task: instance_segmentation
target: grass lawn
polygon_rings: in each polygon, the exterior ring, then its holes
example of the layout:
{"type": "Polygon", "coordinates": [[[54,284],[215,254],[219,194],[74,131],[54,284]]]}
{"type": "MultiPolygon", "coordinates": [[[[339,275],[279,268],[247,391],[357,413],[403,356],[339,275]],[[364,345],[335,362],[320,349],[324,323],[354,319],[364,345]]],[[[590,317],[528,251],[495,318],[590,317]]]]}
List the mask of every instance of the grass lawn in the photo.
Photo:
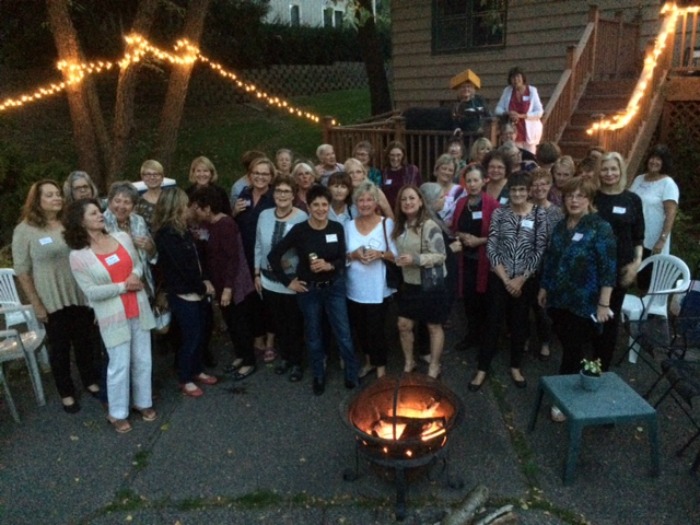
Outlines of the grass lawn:
{"type": "MultiPolygon", "coordinates": [[[[240,159],[243,152],[252,149],[262,150],[272,157],[277,149],[284,147],[292,149],[297,158],[315,160],[315,150],[322,140],[322,124],[316,124],[261,105],[245,104],[230,104],[221,106],[187,107],[184,111],[173,168],[167,175],[177,179],[181,185],[186,185],[191,160],[200,155],[208,156],[216,166],[220,184],[227,189],[242,173],[240,159]]],[[[70,171],[79,169],[72,139],[72,127],[66,97],[56,97],[49,100],[0,114],[0,190],[5,192],[0,197],[2,224],[0,228],[0,246],[7,244],[27,188],[34,181],[46,177],[54,178],[62,182],[70,171]],[[21,173],[11,175],[18,168],[21,173]],[[10,178],[16,179],[6,186],[10,178]]],[[[347,90],[291,99],[291,103],[320,116],[329,115],[346,124],[367,118],[370,114],[369,92],[365,90],[347,90]]],[[[136,109],[134,130],[127,167],[121,178],[138,181],[140,164],[149,157],[154,144],[161,107],[157,105],[141,105],[136,109]]]]}

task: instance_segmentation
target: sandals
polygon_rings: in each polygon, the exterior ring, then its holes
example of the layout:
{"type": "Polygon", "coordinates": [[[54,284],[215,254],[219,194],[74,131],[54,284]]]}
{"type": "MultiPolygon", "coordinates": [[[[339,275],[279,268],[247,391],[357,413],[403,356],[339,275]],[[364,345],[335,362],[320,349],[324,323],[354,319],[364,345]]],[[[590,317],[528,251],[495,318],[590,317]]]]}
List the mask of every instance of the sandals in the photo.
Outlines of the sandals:
{"type": "Polygon", "coordinates": [[[266,348],[263,354],[263,360],[265,363],[269,363],[274,362],[277,358],[277,353],[274,348],[270,347],[266,348]]]}
{"type": "Polygon", "coordinates": [[[241,358],[236,358],[228,365],[224,368],[224,372],[227,373],[232,373],[236,371],[243,366],[243,359],[241,358]]]}
{"type": "Polygon", "coordinates": [[[440,377],[441,373],[441,364],[438,363],[434,364],[432,363],[429,365],[428,376],[437,379],[440,377]]]}
{"type": "Polygon", "coordinates": [[[156,412],[152,407],[147,408],[143,408],[134,407],[134,410],[140,414],[143,421],[150,422],[155,421],[158,417],[156,412]]]}
{"type": "Polygon", "coordinates": [[[218,383],[218,379],[214,376],[209,375],[204,373],[200,373],[194,378],[196,382],[207,385],[213,385],[217,383],[218,383]]]}
{"type": "Polygon", "coordinates": [[[117,433],[123,434],[131,431],[132,427],[127,419],[117,419],[107,415],[107,422],[113,426],[117,433]]]}

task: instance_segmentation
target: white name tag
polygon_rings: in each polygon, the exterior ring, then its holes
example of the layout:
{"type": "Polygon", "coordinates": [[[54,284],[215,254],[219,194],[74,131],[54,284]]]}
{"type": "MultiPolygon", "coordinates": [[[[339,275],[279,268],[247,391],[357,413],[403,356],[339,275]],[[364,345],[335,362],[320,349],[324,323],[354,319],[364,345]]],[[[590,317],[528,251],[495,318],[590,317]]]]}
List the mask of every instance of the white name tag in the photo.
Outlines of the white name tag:
{"type": "Polygon", "coordinates": [[[475,211],[473,212],[472,213],[472,220],[481,220],[483,216],[483,212],[481,211],[475,211]]]}
{"type": "Polygon", "coordinates": [[[528,101],[530,100],[530,96],[526,96],[528,95],[524,96],[523,96],[522,100],[524,101],[528,101]]]}
{"type": "Polygon", "coordinates": [[[337,234],[327,234],[326,237],[326,241],[327,243],[331,243],[338,242],[337,234]]]}
{"type": "Polygon", "coordinates": [[[109,267],[119,262],[120,260],[117,254],[113,254],[104,259],[106,263],[109,267]]]}
{"type": "Polygon", "coordinates": [[[40,245],[44,246],[45,245],[51,244],[53,243],[53,239],[50,237],[46,237],[39,239],[39,241],[40,245]]]}
{"type": "Polygon", "coordinates": [[[533,220],[526,219],[521,221],[521,226],[524,228],[529,229],[533,229],[534,225],[534,224],[533,220]]]}
{"type": "Polygon", "coordinates": [[[502,205],[504,205],[508,203],[508,198],[506,197],[502,197],[499,199],[499,203],[502,205]]]}
{"type": "Polygon", "coordinates": [[[626,212],[626,208],[624,207],[614,206],[612,212],[613,210],[613,214],[625,214],[626,212]]]}
{"type": "Polygon", "coordinates": [[[384,184],[387,186],[391,185],[393,181],[392,179],[387,179],[384,184]]]}
{"type": "Polygon", "coordinates": [[[578,232],[574,234],[572,238],[572,241],[576,242],[580,241],[583,237],[583,234],[578,232]]]}

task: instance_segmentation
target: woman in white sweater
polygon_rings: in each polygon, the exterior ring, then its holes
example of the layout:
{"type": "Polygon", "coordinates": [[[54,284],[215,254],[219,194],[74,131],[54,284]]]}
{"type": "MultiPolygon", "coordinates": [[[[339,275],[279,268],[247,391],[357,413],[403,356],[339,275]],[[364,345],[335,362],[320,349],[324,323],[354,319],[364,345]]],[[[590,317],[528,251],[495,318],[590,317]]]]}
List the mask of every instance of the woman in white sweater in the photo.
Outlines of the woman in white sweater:
{"type": "Polygon", "coordinates": [[[133,392],[133,405],[145,421],[154,421],[157,416],[152,407],[151,386],[151,350],[150,331],[155,324],[141,277],[143,269],[138,253],[127,233],[119,232],[110,235],[105,231],[104,218],[97,201],[93,199],[84,199],[71,204],[64,219],[66,244],[72,249],[70,256],[70,267],[76,281],[94,310],[102,338],[109,356],[109,363],[107,371],[107,393],[109,405],[108,420],[119,434],[129,432],[132,428],[128,420],[130,384],[133,392]]]}

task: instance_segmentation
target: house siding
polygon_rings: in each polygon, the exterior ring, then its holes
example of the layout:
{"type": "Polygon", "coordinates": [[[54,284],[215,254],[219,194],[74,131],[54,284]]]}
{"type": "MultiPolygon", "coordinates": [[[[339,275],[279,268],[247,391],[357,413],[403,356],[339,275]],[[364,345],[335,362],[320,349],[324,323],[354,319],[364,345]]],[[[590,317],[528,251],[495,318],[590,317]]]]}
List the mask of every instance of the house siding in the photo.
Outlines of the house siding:
{"type": "Polygon", "coordinates": [[[660,0],[599,0],[592,2],[581,0],[512,0],[508,2],[506,29],[506,46],[501,48],[437,55],[433,55],[431,50],[432,22],[432,0],[391,0],[393,55],[392,59],[394,104],[398,110],[413,106],[434,106],[454,99],[448,87],[450,77],[468,67],[481,76],[482,86],[481,93],[493,108],[506,84],[507,71],[516,64],[525,71],[531,84],[538,88],[545,105],[566,66],[566,48],[579,42],[587,23],[590,5],[594,3],[599,6],[601,19],[612,20],[617,12],[622,12],[622,21],[629,22],[640,16],[641,22],[640,56],[645,42],[655,37],[659,27],[660,0]]]}

